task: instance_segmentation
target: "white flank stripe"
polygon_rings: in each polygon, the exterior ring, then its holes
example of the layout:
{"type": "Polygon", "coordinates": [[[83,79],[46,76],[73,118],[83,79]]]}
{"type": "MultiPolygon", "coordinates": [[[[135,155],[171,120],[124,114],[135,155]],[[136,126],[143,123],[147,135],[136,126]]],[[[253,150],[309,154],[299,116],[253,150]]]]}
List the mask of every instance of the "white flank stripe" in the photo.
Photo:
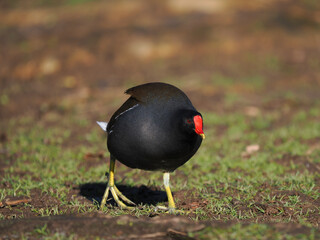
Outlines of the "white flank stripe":
{"type": "Polygon", "coordinates": [[[137,104],[132,107],[128,109],[121,113],[117,116],[114,118],[116,119],[123,114],[137,107],[138,107],[139,104],[137,104]]]}

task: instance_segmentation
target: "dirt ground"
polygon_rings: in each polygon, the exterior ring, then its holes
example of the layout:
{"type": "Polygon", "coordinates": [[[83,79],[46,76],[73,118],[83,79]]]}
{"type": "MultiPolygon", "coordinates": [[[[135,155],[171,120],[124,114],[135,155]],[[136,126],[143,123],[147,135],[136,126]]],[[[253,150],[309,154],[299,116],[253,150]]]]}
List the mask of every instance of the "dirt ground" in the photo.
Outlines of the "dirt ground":
{"type": "MultiPolygon", "coordinates": [[[[175,0],[161,1],[126,1],[95,1],[74,5],[64,5],[61,0],[48,6],[38,1],[16,1],[0,3],[0,62],[0,103],[0,141],[4,146],[9,140],[6,129],[11,120],[26,117],[33,118],[50,128],[52,116],[56,119],[67,117],[76,111],[78,115],[92,121],[110,116],[126,97],[122,92],[130,86],[153,81],[170,81],[183,88],[196,106],[203,110],[218,113],[230,112],[236,109],[242,109],[253,115],[257,108],[270,113],[279,108],[284,109],[287,118],[306,106],[310,107],[319,98],[320,76],[319,68],[320,40],[320,5],[296,0],[246,2],[242,1],[204,1],[200,2],[175,0]],[[213,72],[227,73],[232,77],[242,78],[258,70],[269,81],[237,82],[227,85],[219,81],[214,88],[211,84],[213,72]],[[242,95],[244,100],[228,105],[223,100],[233,94],[242,95]],[[299,102],[289,97],[278,101],[280,94],[291,91],[300,96],[299,102]],[[261,97],[266,96],[268,101],[261,97]]],[[[19,239],[22,233],[31,232],[30,239],[39,237],[35,231],[38,226],[45,226],[44,232],[74,232],[78,236],[90,235],[113,239],[196,239],[189,234],[211,227],[225,228],[238,222],[245,224],[256,222],[268,223],[276,230],[289,233],[311,233],[309,228],[293,220],[288,225],[281,222],[294,213],[290,207],[281,207],[277,204],[272,205],[260,204],[265,189],[270,190],[270,195],[277,201],[285,201],[284,196],[299,196],[301,203],[301,211],[320,208],[320,199],[316,200],[298,191],[280,191],[271,187],[266,183],[260,187],[255,199],[257,219],[223,221],[215,220],[217,216],[212,215],[210,220],[196,222],[191,219],[196,215],[182,216],[172,216],[152,214],[148,217],[119,216],[115,217],[101,213],[75,213],[64,208],[66,215],[43,217],[21,203],[26,203],[39,208],[59,206],[59,201],[37,189],[32,190],[30,197],[6,196],[0,206],[0,212],[4,218],[0,223],[0,239],[19,239]]],[[[166,200],[165,192],[159,187],[139,186],[133,188],[119,185],[119,189],[137,204],[155,204],[166,200]]],[[[70,189],[67,199],[71,201],[76,195],[79,202],[91,205],[103,195],[105,184],[93,183],[79,186],[67,181],[65,186],[70,189]]],[[[292,162],[311,172],[320,173],[320,163],[309,163],[308,158],[288,154],[273,161],[288,167],[292,162]]],[[[178,191],[173,194],[178,201],[178,206],[190,210],[206,205],[206,201],[194,195],[186,199],[186,191],[178,191]]],[[[0,175],[4,175],[17,156],[0,151],[0,175]]],[[[85,166],[93,167],[107,160],[104,153],[91,153],[86,156],[85,166]]],[[[307,221],[312,227],[319,227],[320,213],[316,211],[308,216],[307,221]]],[[[234,201],[232,206],[244,212],[249,211],[249,207],[240,202],[234,201]]],[[[305,143],[312,149],[319,148],[319,139],[305,143]]],[[[225,134],[225,126],[221,125],[216,132],[217,136],[225,134]]],[[[287,124],[284,117],[269,128],[287,124]]],[[[68,147],[81,143],[75,136],[74,141],[67,143],[68,147]]],[[[208,193],[225,195],[207,187],[208,193]]],[[[4,182],[0,188],[10,187],[10,183],[4,182]]],[[[320,191],[318,178],[314,191],[320,191]]],[[[25,176],[29,172],[21,172],[15,174],[25,176]]],[[[178,171],[176,176],[188,177],[178,171]]],[[[82,130],[90,132],[90,128],[86,127],[82,130]]]]}

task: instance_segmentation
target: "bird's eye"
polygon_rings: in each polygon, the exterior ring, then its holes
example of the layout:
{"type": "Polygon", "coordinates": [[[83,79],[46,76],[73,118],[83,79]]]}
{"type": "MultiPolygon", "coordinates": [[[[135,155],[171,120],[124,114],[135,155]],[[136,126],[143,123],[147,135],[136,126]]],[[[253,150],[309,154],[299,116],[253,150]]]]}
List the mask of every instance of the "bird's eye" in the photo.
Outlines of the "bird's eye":
{"type": "Polygon", "coordinates": [[[191,124],[192,123],[190,119],[188,119],[187,122],[189,124],[191,124]]]}

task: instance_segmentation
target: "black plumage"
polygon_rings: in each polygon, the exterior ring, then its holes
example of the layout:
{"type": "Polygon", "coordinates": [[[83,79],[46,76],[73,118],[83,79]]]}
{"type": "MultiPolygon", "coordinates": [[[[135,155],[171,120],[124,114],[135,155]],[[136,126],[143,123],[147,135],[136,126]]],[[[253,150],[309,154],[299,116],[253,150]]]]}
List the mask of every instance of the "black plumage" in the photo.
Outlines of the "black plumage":
{"type": "Polygon", "coordinates": [[[101,204],[102,208],[106,202],[110,190],[115,200],[121,208],[130,208],[123,203],[119,198],[125,202],[131,204],[135,204],[128,199],[118,190],[114,184],[114,171],[115,161],[117,160],[131,168],[155,171],[159,170],[164,172],[164,183],[168,197],[170,211],[175,210],[175,206],[169,185],[169,173],[185,163],[195,154],[204,138],[202,116],[194,107],[186,94],[179,89],[171,85],[164,83],[148,83],[128,89],[126,93],[130,95],[129,99],[115,112],[108,123],[97,122],[107,133],[107,145],[110,152],[110,167],[109,182],[101,204]]]}
{"type": "Polygon", "coordinates": [[[147,170],[152,170],[173,171],[191,158],[198,149],[203,139],[193,130],[194,124],[184,124],[188,118],[191,122],[193,116],[201,115],[194,107],[186,95],[179,89],[171,85],[163,83],[149,83],[128,89],[126,93],[131,95],[129,99],[116,111],[109,121],[107,131],[108,134],[107,145],[110,152],[117,160],[129,167],[147,170]]]}

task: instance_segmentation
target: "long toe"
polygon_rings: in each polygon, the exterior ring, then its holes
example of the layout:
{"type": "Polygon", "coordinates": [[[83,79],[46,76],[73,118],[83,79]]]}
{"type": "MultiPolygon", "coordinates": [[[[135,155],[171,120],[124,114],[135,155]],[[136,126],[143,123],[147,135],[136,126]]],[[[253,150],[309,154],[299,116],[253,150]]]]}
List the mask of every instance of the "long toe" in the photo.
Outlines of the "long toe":
{"type": "Polygon", "coordinates": [[[128,204],[134,205],[135,206],[136,204],[130,200],[120,192],[116,186],[114,186],[115,191],[119,198],[121,199],[128,204]]]}
{"type": "Polygon", "coordinates": [[[108,199],[109,191],[110,191],[114,199],[118,206],[122,208],[123,209],[134,209],[134,207],[127,206],[124,202],[128,203],[128,204],[135,205],[135,203],[134,203],[126,197],[119,191],[115,185],[113,186],[107,186],[107,187],[104,194],[103,198],[101,202],[100,209],[102,209],[105,205],[108,199]],[[120,198],[124,201],[123,203],[120,199],[120,198]]]}
{"type": "Polygon", "coordinates": [[[185,214],[189,213],[189,212],[181,210],[176,209],[176,208],[161,206],[156,206],[154,210],[156,211],[154,212],[163,211],[170,214],[185,214]]]}
{"type": "Polygon", "coordinates": [[[106,189],[104,194],[100,205],[100,209],[102,209],[105,205],[106,204],[109,193],[110,186],[109,188],[109,185],[106,189]]]}
{"type": "MultiPolygon", "coordinates": [[[[128,206],[119,199],[116,189],[113,185],[111,188],[110,186],[110,190],[112,194],[114,199],[120,208],[125,209],[132,210],[135,208],[133,207],[128,206]]],[[[123,197],[125,196],[121,193],[121,194],[123,197]]],[[[120,192],[119,189],[118,191],[120,192]]],[[[128,200],[127,197],[126,199],[128,200]]],[[[129,201],[131,202],[130,199],[129,201]]]]}

